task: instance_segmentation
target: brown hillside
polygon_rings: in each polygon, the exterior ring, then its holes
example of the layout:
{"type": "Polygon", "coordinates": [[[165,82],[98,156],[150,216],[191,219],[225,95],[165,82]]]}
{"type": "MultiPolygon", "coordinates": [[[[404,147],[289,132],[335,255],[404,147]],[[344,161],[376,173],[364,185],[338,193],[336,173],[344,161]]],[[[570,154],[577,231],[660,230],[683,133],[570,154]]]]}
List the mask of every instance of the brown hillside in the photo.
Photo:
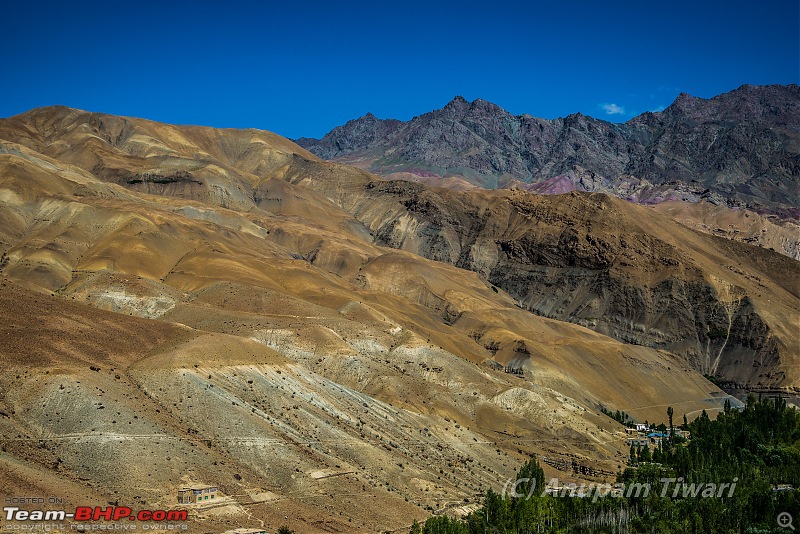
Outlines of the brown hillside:
{"type": "MultiPolygon", "coordinates": [[[[713,414],[727,397],[697,371],[712,362],[716,371],[740,380],[792,387],[797,381],[795,262],[778,255],[694,232],[650,211],[601,196],[538,197],[524,193],[449,192],[403,182],[383,182],[358,169],[317,160],[289,142],[264,132],[179,127],[50,107],[0,122],[0,302],[0,358],[6,371],[0,378],[0,481],[20,491],[43,487],[56,496],[79,489],[87,500],[175,507],[175,488],[189,482],[213,483],[233,500],[215,510],[192,510],[192,532],[220,531],[244,525],[274,528],[285,522],[300,532],[369,532],[397,528],[438,509],[469,507],[487,487],[500,491],[523,457],[531,453],[578,462],[613,473],[623,465],[628,449],[622,427],[598,411],[600,406],[627,411],[637,420],[665,421],[667,405],[691,417],[704,409],[713,414]],[[699,333],[684,324],[686,310],[702,310],[701,329],[717,326],[718,314],[729,309],[727,341],[709,341],[706,352],[695,353],[699,338],[687,339],[685,352],[676,336],[699,333]],[[597,295],[599,279],[613,289],[597,295]]],[[[568,480],[574,473],[548,472],[568,480]]]]}

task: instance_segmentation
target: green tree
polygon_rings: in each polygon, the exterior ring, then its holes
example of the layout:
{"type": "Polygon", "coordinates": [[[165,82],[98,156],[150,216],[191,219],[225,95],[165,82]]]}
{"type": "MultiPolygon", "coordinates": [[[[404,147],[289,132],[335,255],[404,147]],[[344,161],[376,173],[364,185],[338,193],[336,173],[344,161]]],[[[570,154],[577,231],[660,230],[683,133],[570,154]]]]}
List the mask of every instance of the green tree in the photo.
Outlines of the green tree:
{"type": "Polygon", "coordinates": [[[520,469],[517,474],[517,480],[520,481],[526,478],[526,482],[518,484],[516,491],[518,494],[522,494],[526,496],[534,494],[539,496],[543,493],[545,486],[545,477],[543,469],[541,468],[535,455],[533,455],[520,469]]]}
{"type": "MultiPolygon", "coordinates": [[[[800,470],[800,411],[788,407],[784,398],[766,399],[750,397],[745,409],[720,413],[714,421],[704,412],[691,423],[684,422],[692,437],[684,446],[657,448],[652,452],[648,446],[630,451],[632,463],[638,458],[642,462],[625,469],[616,479],[627,488],[650,486],[651,490],[595,499],[544,495],[535,495],[531,498],[500,495],[490,490],[485,493],[483,507],[460,521],[441,516],[431,517],[425,524],[423,534],[526,534],[530,533],[559,534],[578,532],[601,534],[643,534],[655,532],[684,532],[688,534],[752,534],[777,532],[774,519],[783,511],[800,518],[800,470]],[[711,497],[686,493],[684,485],[732,483],[736,486],[711,497]],[[673,480],[668,492],[661,492],[664,480],[673,480]],[[784,485],[787,489],[776,492],[774,487],[784,485]]],[[[541,466],[532,457],[519,471],[519,478],[540,481],[541,466]]],[[[530,483],[517,485],[517,495],[530,489],[530,483]]]]}
{"type": "Polygon", "coordinates": [[[650,462],[652,459],[652,457],[650,449],[648,445],[646,445],[642,448],[640,448],[639,453],[639,461],[642,462],[650,462]]]}

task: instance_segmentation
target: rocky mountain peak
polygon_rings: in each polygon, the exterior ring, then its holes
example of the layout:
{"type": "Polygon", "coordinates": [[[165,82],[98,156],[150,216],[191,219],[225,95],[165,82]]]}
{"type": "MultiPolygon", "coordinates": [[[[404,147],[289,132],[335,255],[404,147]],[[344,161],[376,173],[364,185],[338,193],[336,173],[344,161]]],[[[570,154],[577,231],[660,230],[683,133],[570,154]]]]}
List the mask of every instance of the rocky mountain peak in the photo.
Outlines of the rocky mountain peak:
{"type": "Polygon", "coordinates": [[[447,103],[444,109],[465,109],[469,107],[469,103],[462,95],[457,95],[447,103]]]}
{"type": "MultiPolygon", "coordinates": [[[[430,112],[434,115],[449,117],[463,117],[470,109],[470,102],[466,100],[463,96],[458,95],[450,101],[440,110],[430,112]]],[[[421,116],[424,117],[428,114],[421,116]]]]}
{"type": "Polygon", "coordinates": [[[681,92],[676,98],[670,106],[665,109],[665,113],[684,113],[689,111],[695,109],[702,100],[699,98],[685,92],[681,92]]]}
{"type": "Polygon", "coordinates": [[[506,113],[505,110],[496,104],[479,98],[472,102],[471,106],[470,106],[472,110],[477,110],[494,113],[506,113]]]}

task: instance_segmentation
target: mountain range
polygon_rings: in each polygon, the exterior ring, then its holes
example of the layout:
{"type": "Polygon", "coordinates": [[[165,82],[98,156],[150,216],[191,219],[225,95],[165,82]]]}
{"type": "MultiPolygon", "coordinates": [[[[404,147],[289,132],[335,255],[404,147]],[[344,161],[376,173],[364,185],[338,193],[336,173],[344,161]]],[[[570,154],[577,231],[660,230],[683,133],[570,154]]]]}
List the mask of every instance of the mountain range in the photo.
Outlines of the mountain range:
{"type": "Polygon", "coordinates": [[[672,200],[703,201],[796,220],[800,214],[800,89],[797,85],[745,86],[706,100],[683,93],[664,111],[644,113],[620,125],[577,113],[552,120],[511,114],[494,104],[480,99],[470,102],[457,96],[443,108],[407,120],[379,119],[370,113],[336,128],[321,139],[300,138],[296,142],[322,158],[349,163],[385,177],[420,180],[447,187],[520,188],[540,193],[560,193],[575,190],[606,193],[638,203],[653,204],[672,200]]]}

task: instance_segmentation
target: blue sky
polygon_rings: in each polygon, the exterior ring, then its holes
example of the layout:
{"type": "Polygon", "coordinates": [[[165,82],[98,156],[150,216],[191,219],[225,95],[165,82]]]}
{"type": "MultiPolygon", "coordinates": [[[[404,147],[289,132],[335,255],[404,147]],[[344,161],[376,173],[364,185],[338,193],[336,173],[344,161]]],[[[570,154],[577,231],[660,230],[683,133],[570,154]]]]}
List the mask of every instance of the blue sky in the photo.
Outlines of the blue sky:
{"type": "Polygon", "coordinates": [[[800,11],[797,0],[754,1],[623,1],[519,2],[499,0],[488,2],[384,1],[360,2],[228,2],[139,2],[5,3],[0,16],[0,39],[3,61],[0,89],[0,116],[7,117],[35,107],[55,104],[174,123],[268,129],[288,137],[321,136],[335,126],[366,113],[405,120],[445,104],[456,95],[493,101],[510,112],[552,118],[578,112],[619,122],[645,111],[667,107],[681,91],[707,98],[745,84],[799,83],[800,11]]]}

